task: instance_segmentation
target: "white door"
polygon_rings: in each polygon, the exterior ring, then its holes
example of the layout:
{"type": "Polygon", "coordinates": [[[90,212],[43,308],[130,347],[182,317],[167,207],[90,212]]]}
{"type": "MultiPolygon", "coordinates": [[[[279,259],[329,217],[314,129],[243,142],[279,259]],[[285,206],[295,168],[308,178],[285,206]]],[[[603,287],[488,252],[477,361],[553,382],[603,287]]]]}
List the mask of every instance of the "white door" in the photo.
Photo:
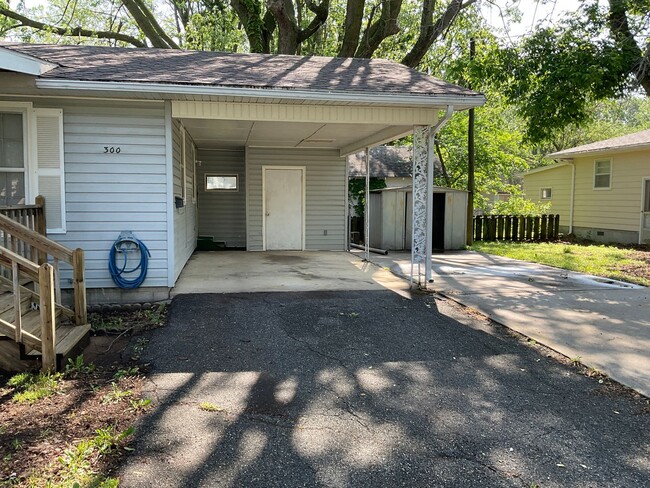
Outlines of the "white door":
{"type": "Polygon", "coordinates": [[[265,250],[303,250],[303,215],[304,209],[303,194],[304,168],[293,169],[281,168],[264,168],[265,250]]]}

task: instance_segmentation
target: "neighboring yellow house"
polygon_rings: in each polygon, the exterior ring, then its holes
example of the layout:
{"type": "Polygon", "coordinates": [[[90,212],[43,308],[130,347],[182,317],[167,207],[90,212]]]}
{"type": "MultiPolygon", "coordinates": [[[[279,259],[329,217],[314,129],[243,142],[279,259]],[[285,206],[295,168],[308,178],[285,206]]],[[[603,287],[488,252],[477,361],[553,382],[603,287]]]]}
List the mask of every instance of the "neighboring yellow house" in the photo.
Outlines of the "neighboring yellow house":
{"type": "Polygon", "coordinates": [[[560,231],[601,242],[638,243],[650,243],[650,129],[632,134],[593,143],[550,154],[546,157],[556,160],[555,164],[529,171],[523,175],[524,192],[529,199],[542,202],[551,202],[551,212],[560,214],[560,231]]]}

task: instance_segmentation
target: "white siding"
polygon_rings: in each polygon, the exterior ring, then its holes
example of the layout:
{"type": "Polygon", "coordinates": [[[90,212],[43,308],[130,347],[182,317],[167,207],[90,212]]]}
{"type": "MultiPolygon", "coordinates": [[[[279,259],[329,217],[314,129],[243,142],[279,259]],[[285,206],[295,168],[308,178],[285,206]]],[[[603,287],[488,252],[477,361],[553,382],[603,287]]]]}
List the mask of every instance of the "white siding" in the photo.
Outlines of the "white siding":
{"type": "MultiPolygon", "coordinates": [[[[147,277],[143,286],[167,286],[167,248],[164,104],[55,100],[35,103],[36,107],[57,107],[63,109],[64,132],[64,162],[66,197],[66,215],[67,233],[49,236],[72,249],[79,247],[85,249],[87,288],[115,287],[108,271],[108,255],[112,244],[122,231],[132,231],[149,248],[151,255],[147,277]],[[120,153],[104,154],[104,146],[120,147],[120,153]]],[[[62,274],[62,287],[71,287],[70,275],[62,274]]]]}
{"type": "Polygon", "coordinates": [[[196,203],[193,199],[194,177],[194,156],[196,149],[192,147],[194,143],[189,134],[185,133],[185,158],[186,166],[184,180],[183,175],[183,128],[178,120],[174,120],[172,133],[173,149],[173,168],[174,196],[182,196],[183,185],[185,185],[185,206],[174,209],[174,238],[175,266],[174,275],[176,280],[196,247],[197,235],[197,226],[196,203]]]}
{"type": "Polygon", "coordinates": [[[247,250],[263,250],[262,231],[262,166],[306,166],[306,208],[305,249],[310,250],[345,250],[345,212],[346,158],[341,158],[336,150],[262,148],[247,148],[246,157],[247,189],[248,206],[247,211],[247,250]]]}
{"type": "Polygon", "coordinates": [[[246,247],[246,195],[245,154],[243,150],[204,150],[199,152],[198,158],[201,162],[197,172],[198,176],[197,182],[199,197],[199,234],[213,237],[215,241],[223,241],[227,247],[246,247]],[[237,192],[225,191],[205,191],[205,174],[216,174],[237,175],[239,187],[237,192]]]}

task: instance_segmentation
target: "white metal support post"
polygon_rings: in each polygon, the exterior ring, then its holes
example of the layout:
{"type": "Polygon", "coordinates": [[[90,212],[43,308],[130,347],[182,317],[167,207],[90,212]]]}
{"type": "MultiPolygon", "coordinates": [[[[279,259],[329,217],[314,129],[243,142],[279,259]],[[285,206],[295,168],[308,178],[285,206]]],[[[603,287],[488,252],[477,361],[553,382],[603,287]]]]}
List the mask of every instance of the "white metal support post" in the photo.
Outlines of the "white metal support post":
{"type": "Polygon", "coordinates": [[[370,166],[369,147],[365,147],[365,161],[366,177],[365,194],[364,217],[364,256],[366,261],[369,261],[370,245],[369,246],[370,230],[370,213],[369,209],[370,197],[370,166]]]}
{"type": "Polygon", "coordinates": [[[411,268],[411,281],[414,282],[414,268],[417,264],[417,282],[420,287],[425,287],[432,279],[433,203],[434,171],[434,152],[435,136],[450,119],[453,114],[454,108],[450,104],[447,108],[445,116],[434,126],[414,126],[413,156],[413,208],[411,268]],[[422,278],[421,267],[424,263],[424,281],[422,278]]]}

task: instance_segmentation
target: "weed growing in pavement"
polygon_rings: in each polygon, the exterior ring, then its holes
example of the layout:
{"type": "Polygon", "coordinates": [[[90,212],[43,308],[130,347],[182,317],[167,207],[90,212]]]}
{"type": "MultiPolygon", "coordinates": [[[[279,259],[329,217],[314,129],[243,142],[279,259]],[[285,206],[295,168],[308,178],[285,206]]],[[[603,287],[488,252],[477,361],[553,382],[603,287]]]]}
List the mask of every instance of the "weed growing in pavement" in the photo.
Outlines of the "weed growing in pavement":
{"type": "Polygon", "coordinates": [[[220,412],[224,410],[223,408],[210,402],[202,402],[200,403],[199,404],[199,408],[202,410],[212,412],[220,412]]]}
{"type": "Polygon", "coordinates": [[[59,391],[62,375],[59,373],[31,373],[25,372],[13,376],[7,383],[8,386],[14,388],[16,392],[12,398],[15,402],[33,404],[39,400],[53,395],[59,391]]]}
{"type": "Polygon", "coordinates": [[[571,357],[570,361],[573,366],[577,366],[581,365],[581,356],[576,356],[572,358],[571,357]]]}

